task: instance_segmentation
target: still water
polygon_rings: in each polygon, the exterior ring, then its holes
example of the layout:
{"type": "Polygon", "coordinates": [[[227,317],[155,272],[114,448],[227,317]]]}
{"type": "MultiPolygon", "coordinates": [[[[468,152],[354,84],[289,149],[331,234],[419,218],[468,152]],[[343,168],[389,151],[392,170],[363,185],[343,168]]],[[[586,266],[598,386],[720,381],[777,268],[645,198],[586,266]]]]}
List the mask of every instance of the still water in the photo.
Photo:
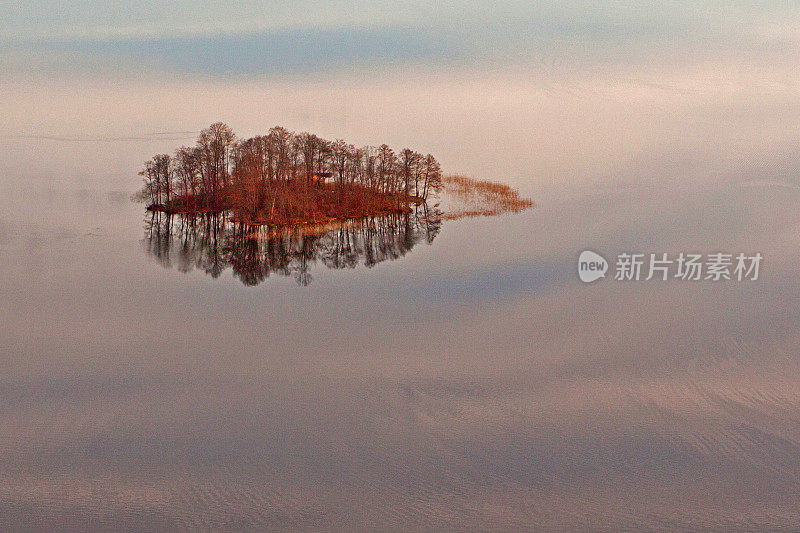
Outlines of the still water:
{"type": "Polygon", "coordinates": [[[800,77],[780,56],[764,62],[733,54],[629,65],[543,64],[481,73],[430,70],[366,80],[356,75],[281,80],[65,79],[55,82],[4,80],[0,171],[0,529],[466,530],[485,529],[795,529],[800,522],[800,181],[797,161],[800,77]],[[249,136],[277,124],[361,143],[408,144],[438,155],[446,171],[508,182],[537,203],[524,213],[447,221],[434,228],[412,221],[390,221],[307,238],[294,235],[247,240],[223,223],[210,249],[208,225],[154,219],[130,199],[141,163],[158,151],[171,151],[218,118],[249,136]],[[620,253],[762,253],[761,274],[757,281],[600,281],[585,285],[577,278],[577,257],[588,248],[612,261],[620,253]]]}

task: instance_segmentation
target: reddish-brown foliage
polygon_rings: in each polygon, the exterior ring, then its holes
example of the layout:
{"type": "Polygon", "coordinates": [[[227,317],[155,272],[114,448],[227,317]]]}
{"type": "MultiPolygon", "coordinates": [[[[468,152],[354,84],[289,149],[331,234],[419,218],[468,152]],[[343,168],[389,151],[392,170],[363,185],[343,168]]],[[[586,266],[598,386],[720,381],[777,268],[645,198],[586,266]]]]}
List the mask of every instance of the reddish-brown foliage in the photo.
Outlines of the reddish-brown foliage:
{"type": "Polygon", "coordinates": [[[174,156],[160,153],[147,162],[141,173],[145,183],[139,197],[151,203],[149,209],[169,213],[202,213],[227,211],[238,223],[280,226],[325,223],[332,220],[342,220],[410,212],[412,204],[424,204],[431,194],[435,196],[444,188],[461,205],[456,210],[445,213],[442,218],[456,218],[522,211],[533,203],[505,185],[458,176],[442,177],[440,165],[433,156],[405,149],[398,155],[388,146],[357,148],[341,140],[327,141],[309,133],[296,134],[280,127],[272,128],[268,135],[238,141],[228,125],[217,123],[202,131],[195,146],[178,149],[174,156]]]}
{"type": "Polygon", "coordinates": [[[435,194],[441,189],[441,168],[434,157],[405,149],[398,155],[388,146],[356,148],[342,140],[328,141],[309,133],[296,134],[280,127],[272,128],[268,134],[238,141],[229,126],[217,122],[201,132],[195,146],[178,149],[174,156],[160,154],[147,161],[141,173],[145,182],[139,198],[150,203],[150,210],[172,213],[195,213],[229,211],[237,221],[254,224],[286,225],[318,223],[333,219],[344,219],[409,212],[411,204],[423,204],[429,194],[435,194]]]}
{"type": "Polygon", "coordinates": [[[413,196],[407,196],[402,193],[383,193],[355,184],[322,183],[318,182],[309,184],[303,180],[286,184],[273,184],[261,193],[258,183],[242,183],[230,185],[219,190],[215,199],[204,193],[177,196],[164,204],[151,209],[171,213],[196,213],[229,211],[236,222],[280,226],[324,223],[331,220],[341,220],[373,216],[405,213],[410,211],[409,204],[419,204],[423,199],[413,196]]]}

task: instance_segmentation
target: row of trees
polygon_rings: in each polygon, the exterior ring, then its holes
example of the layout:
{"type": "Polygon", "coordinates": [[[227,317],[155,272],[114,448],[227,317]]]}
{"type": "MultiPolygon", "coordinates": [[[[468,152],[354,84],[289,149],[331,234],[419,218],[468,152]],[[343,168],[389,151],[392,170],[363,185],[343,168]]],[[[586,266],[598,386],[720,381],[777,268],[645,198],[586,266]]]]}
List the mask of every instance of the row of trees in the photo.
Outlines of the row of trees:
{"type": "Polygon", "coordinates": [[[245,200],[261,207],[279,189],[321,186],[327,181],[340,185],[340,190],[351,185],[360,186],[374,192],[426,199],[442,187],[441,167],[434,157],[406,149],[396,153],[387,145],[357,148],[342,140],[329,141],[309,133],[294,133],[282,127],[273,127],[267,135],[238,140],[229,126],[216,122],[201,132],[195,146],[179,148],[174,155],[160,154],[148,161],[140,174],[144,177],[143,197],[152,204],[164,205],[177,197],[203,197],[209,205],[216,204],[221,192],[233,186],[247,194],[245,200]]]}

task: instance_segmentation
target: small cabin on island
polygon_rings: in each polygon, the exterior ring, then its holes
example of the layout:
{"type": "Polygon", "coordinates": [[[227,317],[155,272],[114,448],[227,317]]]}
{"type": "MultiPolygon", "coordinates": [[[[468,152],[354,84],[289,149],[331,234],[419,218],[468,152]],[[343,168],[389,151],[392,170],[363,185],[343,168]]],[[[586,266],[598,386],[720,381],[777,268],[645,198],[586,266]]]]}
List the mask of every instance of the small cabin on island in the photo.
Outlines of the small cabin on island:
{"type": "Polygon", "coordinates": [[[317,181],[323,183],[327,182],[329,178],[333,176],[333,172],[317,172],[312,175],[312,180],[317,181]]]}

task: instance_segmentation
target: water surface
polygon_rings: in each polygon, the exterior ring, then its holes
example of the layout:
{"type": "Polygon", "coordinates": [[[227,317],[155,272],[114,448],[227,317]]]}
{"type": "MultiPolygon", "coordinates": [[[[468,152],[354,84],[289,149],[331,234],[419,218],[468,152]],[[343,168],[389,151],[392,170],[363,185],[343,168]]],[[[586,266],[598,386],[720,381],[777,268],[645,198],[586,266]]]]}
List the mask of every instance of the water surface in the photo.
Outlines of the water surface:
{"type": "Polygon", "coordinates": [[[0,192],[0,528],[5,529],[501,529],[795,529],[800,521],[800,366],[796,352],[800,341],[800,215],[797,149],[800,144],[796,32],[768,10],[756,19],[719,17],[709,2],[710,23],[700,31],[680,12],[656,28],[629,16],[622,25],[558,26],[545,43],[524,42],[505,63],[481,63],[498,50],[428,56],[414,48],[399,68],[339,55],[347,66],[285,72],[268,69],[209,78],[185,72],[134,76],[112,51],[55,49],[102,62],[64,73],[44,65],[0,80],[0,192]],[[220,118],[247,136],[277,125],[365,143],[409,146],[436,154],[446,171],[509,182],[537,204],[521,214],[445,221],[430,239],[426,228],[393,222],[342,235],[282,236],[283,252],[269,253],[270,239],[240,239],[225,225],[209,249],[207,227],[173,224],[164,233],[129,196],[139,185],[136,173],[149,156],[188,143],[201,128],[220,118]],[[619,253],[760,252],[764,257],[760,279],[752,282],[579,282],[576,259],[587,248],[613,259],[619,253]],[[392,259],[378,261],[342,248],[349,243],[392,259]],[[221,263],[207,260],[222,246],[221,263]],[[377,248],[363,244],[380,234],[377,248]]]}

